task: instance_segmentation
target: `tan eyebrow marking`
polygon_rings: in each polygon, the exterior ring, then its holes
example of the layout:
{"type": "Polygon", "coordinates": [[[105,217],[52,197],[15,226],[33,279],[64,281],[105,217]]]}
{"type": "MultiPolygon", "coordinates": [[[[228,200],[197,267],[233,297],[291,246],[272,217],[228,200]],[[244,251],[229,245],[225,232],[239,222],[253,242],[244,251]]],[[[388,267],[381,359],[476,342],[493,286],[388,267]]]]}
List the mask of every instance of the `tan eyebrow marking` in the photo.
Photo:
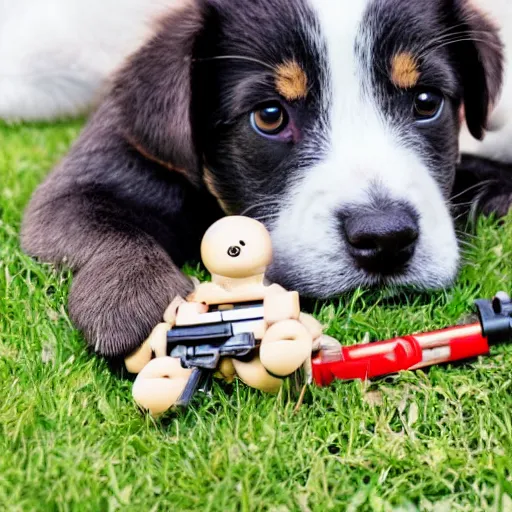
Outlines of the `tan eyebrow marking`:
{"type": "Polygon", "coordinates": [[[289,60],[279,65],[276,69],[275,85],[278,92],[286,99],[290,101],[307,98],[308,90],[308,78],[303,68],[294,60],[289,60]]]}
{"type": "Polygon", "coordinates": [[[394,55],[391,62],[391,80],[395,86],[406,89],[414,87],[418,83],[420,76],[420,72],[417,60],[411,52],[401,52],[394,55]]]}

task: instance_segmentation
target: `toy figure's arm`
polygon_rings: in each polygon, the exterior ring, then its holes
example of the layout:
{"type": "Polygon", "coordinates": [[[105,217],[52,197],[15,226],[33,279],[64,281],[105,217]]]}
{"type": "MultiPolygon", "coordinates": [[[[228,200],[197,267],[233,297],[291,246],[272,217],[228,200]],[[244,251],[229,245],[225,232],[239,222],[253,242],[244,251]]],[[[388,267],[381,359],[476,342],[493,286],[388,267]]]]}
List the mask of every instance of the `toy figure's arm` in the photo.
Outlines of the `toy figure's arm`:
{"type": "Polygon", "coordinates": [[[298,320],[300,315],[300,304],[298,292],[289,292],[283,289],[271,286],[264,299],[264,317],[265,321],[269,326],[284,320],[298,320]]]}
{"type": "Polygon", "coordinates": [[[215,283],[209,282],[201,283],[187,298],[188,302],[193,302],[209,304],[217,304],[228,303],[233,300],[233,295],[215,283]]]}
{"type": "Polygon", "coordinates": [[[164,312],[163,318],[164,322],[168,324],[172,327],[175,325],[176,321],[177,314],[179,309],[182,305],[187,304],[184,298],[180,296],[176,296],[171,302],[164,312]]]}

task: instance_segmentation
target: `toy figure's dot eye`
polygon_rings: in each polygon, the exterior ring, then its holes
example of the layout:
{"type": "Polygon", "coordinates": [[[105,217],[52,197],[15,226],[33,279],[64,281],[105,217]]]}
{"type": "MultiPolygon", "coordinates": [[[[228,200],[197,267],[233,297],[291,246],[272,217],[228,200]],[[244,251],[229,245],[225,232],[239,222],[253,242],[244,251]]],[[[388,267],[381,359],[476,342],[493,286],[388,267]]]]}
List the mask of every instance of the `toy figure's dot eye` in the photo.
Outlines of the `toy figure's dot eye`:
{"type": "Polygon", "coordinates": [[[244,241],[240,240],[239,243],[241,246],[245,246],[246,245],[244,241]]]}
{"type": "Polygon", "coordinates": [[[237,257],[240,255],[241,251],[240,247],[238,246],[232,246],[228,248],[227,254],[231,257],[237,257]]]}

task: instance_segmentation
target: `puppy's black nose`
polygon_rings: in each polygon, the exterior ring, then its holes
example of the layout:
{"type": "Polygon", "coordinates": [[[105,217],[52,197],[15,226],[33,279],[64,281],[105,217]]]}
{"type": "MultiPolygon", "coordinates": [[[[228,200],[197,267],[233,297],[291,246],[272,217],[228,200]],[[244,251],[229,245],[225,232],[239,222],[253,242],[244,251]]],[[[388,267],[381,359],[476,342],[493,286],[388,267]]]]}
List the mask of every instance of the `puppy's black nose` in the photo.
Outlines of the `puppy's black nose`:
{"type": "Polygon", "coordinates": [[[419,235],[419,227],[417,217],[412,209],[406,206],[398,205],[393,205],[379,211],[361,212],[354,211],[347,215],[342,216],[343,233],[347,242],[349,252],[361,268],[367,271],[375,273],[388,274],[397,272],[412,258],[419,235]]]}

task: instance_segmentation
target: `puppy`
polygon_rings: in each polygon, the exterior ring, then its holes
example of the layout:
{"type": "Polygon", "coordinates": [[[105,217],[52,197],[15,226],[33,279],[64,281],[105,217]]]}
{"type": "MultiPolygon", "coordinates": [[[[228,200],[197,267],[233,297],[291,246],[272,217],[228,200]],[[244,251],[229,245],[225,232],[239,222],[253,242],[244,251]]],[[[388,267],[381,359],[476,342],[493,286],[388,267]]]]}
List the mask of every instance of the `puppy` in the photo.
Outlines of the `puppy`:
{"type": "Polygon", "coordinates": [[[39,120],[73,116],[86,112],[96,103],[105,91],[109,77],[127,55],[136,50],[151,33],[155,18],[175,4],[184,3],[182,0],[89,0],[0,0],[0,118],[11,120],[39,120]]]}
{"type": "Polygon", "coordinates": [[[450,285],[458,270],[459,256],[450,203],[459,156],[458,140],[463,109],[469,132],[477,139],[483,138],[489,106],[497,101],[501,83],[503,51],[497,28],[467,0],[354,0],[345,3],[326,0],[195,0],[163,19],[158,32],[124,65],[108,95],[64,161],[36,191],[28,207],[22,229],[22,245],[27,252],[43,260],[70,266],[75,272],[69,299],[70,316],[97,352],[106,356],[120,356],[135,349],[160,319],[165,308],[175,295],[190,292],[191,284],[178,269],[186,261],[198,257],[199,242],[207,226],[224,214],[247,214],[265,222],[272,235],[275,259],[267,277],[306,296],[331,297],[357,286],[412,285],[428,289],[450,285]]]}

